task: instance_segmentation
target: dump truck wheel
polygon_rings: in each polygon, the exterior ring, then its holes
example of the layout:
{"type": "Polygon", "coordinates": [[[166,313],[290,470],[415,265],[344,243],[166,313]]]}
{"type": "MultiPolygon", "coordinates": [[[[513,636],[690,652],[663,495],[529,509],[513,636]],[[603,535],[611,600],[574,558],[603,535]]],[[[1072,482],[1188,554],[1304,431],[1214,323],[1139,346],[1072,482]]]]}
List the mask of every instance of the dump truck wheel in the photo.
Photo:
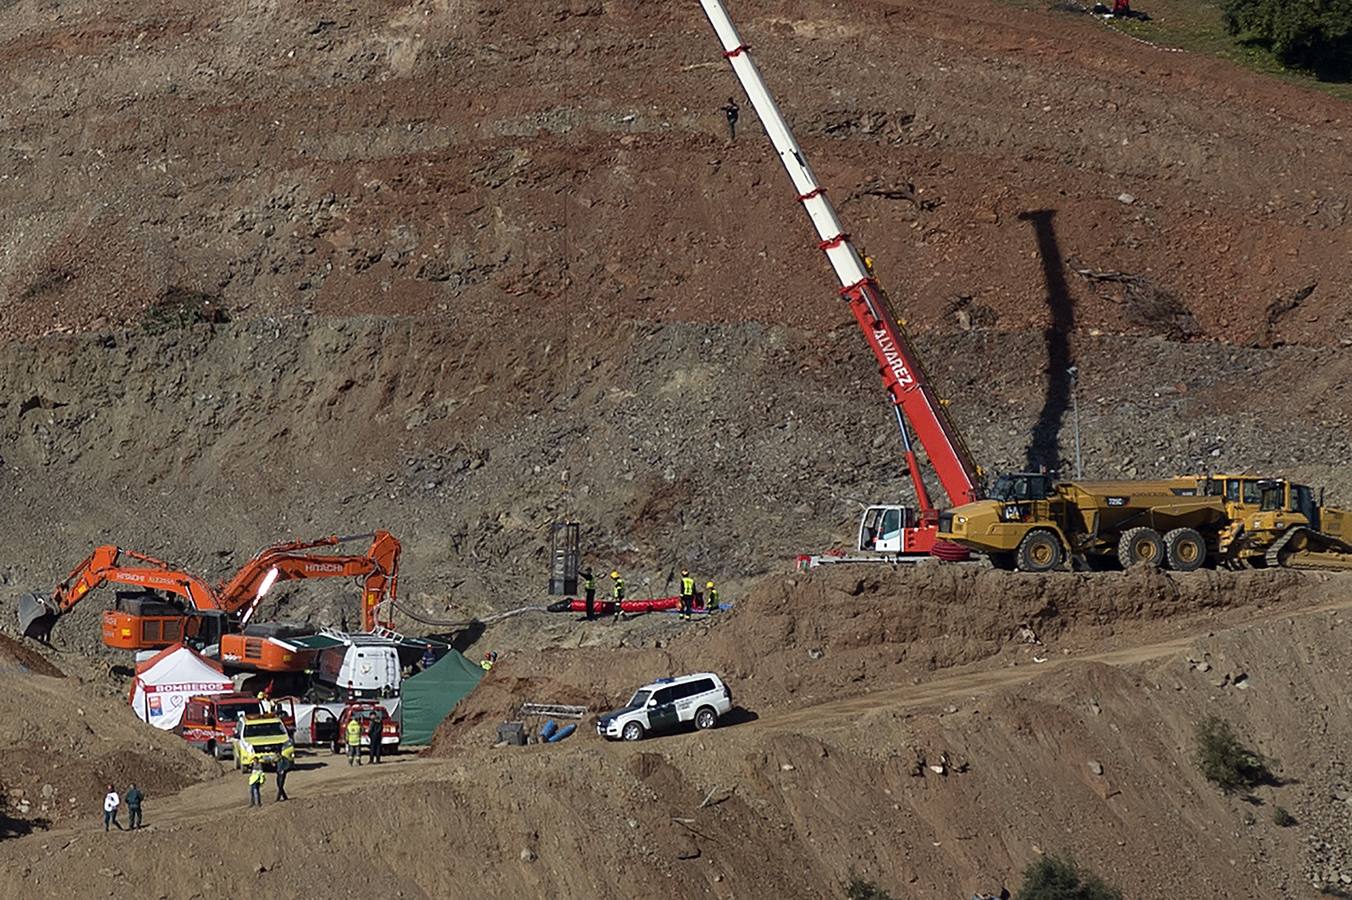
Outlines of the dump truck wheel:
{"type": "Polygon", "coordinates": [[[1060,542],[1053,532],[1043,529],[1038,529],[1031,532],[1021,541],[1017,554],[1017,565],[1020,570],[1030,572],[1046,572],[1058,567],[1064,562],[1064,554],[1060,542]]]}
{"type": "Polygon", "coordinates": [[[1118,559],[1124,570],[1140,564],[1158,568],[1164,561],[1165,557],[1164,543],[1158,532],[1148,527],[1140,527],[1127,530],[1121,537],[1118,546],[1118,559]]]}
{"type": "Polygon", "coordinates": [[[1164,539],[1166,558],[1169,568],[1174,571],[1187,572],[1194,571],[1202,567],[1207,558],[1207,547],[1203,536],[1192,528],[1176,528],[1166,533],[1164,539]]]}

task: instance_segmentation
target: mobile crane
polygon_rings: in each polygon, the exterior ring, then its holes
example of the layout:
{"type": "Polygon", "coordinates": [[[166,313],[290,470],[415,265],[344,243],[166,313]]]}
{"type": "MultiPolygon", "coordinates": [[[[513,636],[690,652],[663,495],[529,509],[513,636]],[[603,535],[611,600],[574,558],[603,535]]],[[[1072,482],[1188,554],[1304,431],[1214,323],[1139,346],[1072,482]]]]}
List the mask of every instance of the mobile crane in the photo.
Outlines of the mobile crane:
{"type": "Polygon", "coordinates": [[[213,590],[206,582],[153,557],[111,545],[99,546],[46,597],[28,593],[19,599],[19,625],[22,634],[45,641],[58,618],[71,610],[91,591],[107,583],[134,586],[138,592],[119,595],[113,608],[103,612],[102,637],[105,646],[126,650],[158,649],[187,640],[204,647],[218,645],[221,657],[247,668],[286,669],[301,659],[270,659],[266,638],[242,633],[259,604],[277,582],[297,579],[347,577],[362,579],[361,620],[365,632],[392,625],[401,544],[387,531],[366,534],[281,543],[262,549],[232,579],[213,590]],[[372,541],[365,554],[339,555],[312,552],[368,538],[372,541]],[[178,600],[168,603],[154,592],[171,594],[178,600]]]}
{"type": "Polygon", "coordinates": [[[857,549],[867,555],[815,556],[799,557],[799,565],[810,566],[835,562],[881,562],[934,555],[946,559],[966,559],[966,549],[938,539],[939,510],[932,503],[915,450],[911,429],[925,452],[951,507],[981,499],[980,474],[966,445],[932,387],[902,323],[897,319],[883,290],[844,229],[824,187],[820,185],[721,0],[700,0],[735,74],[753,106],[819,238],[819,244],[840,283],[840,296],[846,300],[878,363],[883,382],[891,402],[904,450],[904,459],[916,497],[917,509],[894,505],[870,506],[861,520],[857,549]]]}

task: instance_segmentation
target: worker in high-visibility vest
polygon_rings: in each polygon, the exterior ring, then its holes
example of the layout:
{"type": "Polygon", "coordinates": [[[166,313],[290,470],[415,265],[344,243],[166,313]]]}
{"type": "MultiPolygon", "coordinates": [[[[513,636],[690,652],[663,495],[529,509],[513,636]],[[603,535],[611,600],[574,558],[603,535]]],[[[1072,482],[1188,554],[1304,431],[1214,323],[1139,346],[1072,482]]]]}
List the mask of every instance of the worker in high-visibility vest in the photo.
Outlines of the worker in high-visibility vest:
{"type": "Polygon", "coordinates": [[[255,762],[249,773],[248,779],[248,783],[250,794],[250,806],[262,807],[261,791],[265,781],[265,773],[261,762],[255,762]]]}
{"type": "Polygon", "coordinates": [[[354,761],[357,766],[361,766],[360,750],[361,746],[362,726],[354,715],[349,721],[346,727],[346,740],[349,766],[353,765],[354,761]]]}
{"type": "Polygon", "coordinates": [[[719,597],[718,592],[713,581],[706,582],[706,588],[704,596],[704,607],[705,611],[711,613],[719,610],[719,597]]]}
{"type": "Polygon", "coordinates": [[[614,570],[610,573],[610,577],[613,583],[612,590],[612,596],[614,608],[614,617],[617,621],[622,611],[622,602],[625,597],[625,584],[618,570],[614,570]]]}
{"type": "Polygon", "coordinates": [[[680,585],[680,619],[689,620],[691,615],[695,590],[695,582],[687,570],[682,570],[680,585]]]}

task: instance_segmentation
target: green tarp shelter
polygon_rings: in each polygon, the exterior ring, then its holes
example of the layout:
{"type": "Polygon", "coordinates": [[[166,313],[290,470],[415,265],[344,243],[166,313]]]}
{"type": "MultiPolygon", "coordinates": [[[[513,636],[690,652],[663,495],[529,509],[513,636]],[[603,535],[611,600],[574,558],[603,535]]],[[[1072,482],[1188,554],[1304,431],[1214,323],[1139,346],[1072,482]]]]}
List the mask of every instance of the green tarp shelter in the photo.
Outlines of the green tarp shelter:
{"type": "Polygon", "coordinates": [[[451,650],[431,667],[403,682],[401,703],[403,725],[401,746],[424,746],[430,744],[434,732],[459,701],[473,690],[485,673],[483,669],[472,663],[457,651],[451,650]]]}

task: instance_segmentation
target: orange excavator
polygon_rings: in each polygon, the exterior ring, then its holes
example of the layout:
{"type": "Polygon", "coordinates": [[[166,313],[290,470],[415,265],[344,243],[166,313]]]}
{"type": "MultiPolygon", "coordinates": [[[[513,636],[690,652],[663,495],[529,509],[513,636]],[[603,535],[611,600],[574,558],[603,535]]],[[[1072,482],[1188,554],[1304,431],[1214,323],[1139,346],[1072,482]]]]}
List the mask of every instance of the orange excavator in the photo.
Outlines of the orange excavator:
{"type": "Polygon", "coordinates": [[[401,544],[386,530],[368,534],[275,544],[259,552],[231,579],[214,590],[198,577],[177,570],[160,559],[108,545],[98,547],[61,582],[49,597],[26,593],[19,601],[19,623],[22,634],[45,641],[58,618],[68,612],[91,591],[107,583],[137,587],[137,592],[119,592],[114,608],[103,613],[103,644],[126,650],[156,649],[187,641],[203,646],[219,644],[222,657],[243,662],[245,668],[288,669],[304,661],[272,658],[268,651],[278,646],[266,638],[240,633],[265,595],[279,581],[315,578],[350,577],[362,580],[361,621],[365,632],[392,625],[401,544]],[[312,552],[368,538],[373,541],[365,554],[343,555],[312,552]],[[175,601],[165,600],[160,594],[174,595],[175,601]]]}

